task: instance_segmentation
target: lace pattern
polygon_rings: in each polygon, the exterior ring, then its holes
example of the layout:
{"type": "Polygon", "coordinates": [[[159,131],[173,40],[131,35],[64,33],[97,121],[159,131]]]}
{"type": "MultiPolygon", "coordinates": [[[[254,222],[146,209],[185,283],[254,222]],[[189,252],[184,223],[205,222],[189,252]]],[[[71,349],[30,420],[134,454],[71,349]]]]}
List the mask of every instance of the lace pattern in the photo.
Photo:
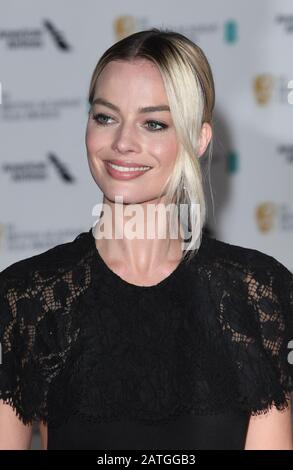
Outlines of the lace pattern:
{"type": "Polygon", "coordinates": [[[123,288],[117,289],[116,278],[106,274],[98,262],[92,235],[90,231],[80,235],[72,242],[55,247],[44,253],[13,264],[0,273],[0,338],[2,349],[2,363],[0,367],[0,398],[12,406],[25,424],[39,419],[56,427],[74,413],[90,422],[110,422],[126,418],[144,423],[167,422],[182,414],[211,414],[233,409],[243,410],[253,414],[266,413],[273,405],[281,410],[288,406],[288,395],[293,389],[293,366],[288,363],[288,342],[293,339],[293,274],[274,258],[259,251],[228,244],[215,239],[205,238],[198,254],[172,281],[157,288],[136,290],[127,282],[123,288]]]}

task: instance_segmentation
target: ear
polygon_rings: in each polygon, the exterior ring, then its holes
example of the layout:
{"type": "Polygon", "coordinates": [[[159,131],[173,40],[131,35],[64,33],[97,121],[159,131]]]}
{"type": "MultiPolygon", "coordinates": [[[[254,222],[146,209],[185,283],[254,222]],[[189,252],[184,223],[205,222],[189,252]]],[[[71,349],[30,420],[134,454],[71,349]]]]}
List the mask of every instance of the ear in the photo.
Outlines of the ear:
{"type": "Polygon", "coordinates": [[[198,157],[202,156],[207,148],[208,145],[212,137],[212,129],[209,123],[205,122],[204,122],[202,126],[200,138],[200,143],[199,148],[198,157]]]}

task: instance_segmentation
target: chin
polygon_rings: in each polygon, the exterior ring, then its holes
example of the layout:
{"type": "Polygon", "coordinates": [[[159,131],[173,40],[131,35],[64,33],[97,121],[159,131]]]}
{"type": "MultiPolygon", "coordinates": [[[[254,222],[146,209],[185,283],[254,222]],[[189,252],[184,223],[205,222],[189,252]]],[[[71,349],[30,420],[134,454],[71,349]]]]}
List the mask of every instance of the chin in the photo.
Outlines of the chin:
{"type": "Polygon", "coordinates": [[[153,201],[157,198],[142,198],[141,195],[133,195],[120,193],[112,194],[107,194],[107,192],[105,192],[105,198],[112,203],[123,204],[141,204],[146,203],[150,201],[153,201]],[[118,196],[122,197],[123,201],[115,200],[115,197],[119,197],[118,196]]]}

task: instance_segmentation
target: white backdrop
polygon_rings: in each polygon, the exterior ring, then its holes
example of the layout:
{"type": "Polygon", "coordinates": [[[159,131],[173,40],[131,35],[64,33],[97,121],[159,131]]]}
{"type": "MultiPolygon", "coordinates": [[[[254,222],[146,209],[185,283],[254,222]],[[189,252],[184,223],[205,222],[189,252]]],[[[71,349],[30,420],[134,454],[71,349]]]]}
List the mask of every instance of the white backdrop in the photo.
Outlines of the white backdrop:
{"type": "Polygon", "coordinates": [[[209,209],[209,227],[216,238],[232,243],[257,249],[273,255],[293,271],[292,235],[293,231],[293,104],[289,104],[288,82],[293,79],[293,0],[259,0],[255,2],[240,0],[183,0],[179,2],[167,0],[141,2],[134,0],[100,2],[96,0],[73,1],[1,0],[0,29],[0,78],[1,86],[0,123],[0,270],[13,262],[44,251],[60,243],[72,240],[80,231],[88,231],[93,222],[92,207],[103,199],[89,172],[84,141],[87,116],[87,93],[91,74],[98,59],[105,49],[122,37],[136,31],[153,27],[167,27],[185,34],[203,48],[211,64],[216,85],[215,138],[212,174],[215,214],[209,209]]]}

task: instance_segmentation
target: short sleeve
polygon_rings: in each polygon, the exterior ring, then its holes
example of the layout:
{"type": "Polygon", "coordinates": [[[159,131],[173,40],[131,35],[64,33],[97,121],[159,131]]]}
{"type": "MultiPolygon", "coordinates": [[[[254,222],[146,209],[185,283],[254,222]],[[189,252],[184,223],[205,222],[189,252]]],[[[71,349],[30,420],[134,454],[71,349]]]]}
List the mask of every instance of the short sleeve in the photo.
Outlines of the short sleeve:
{"type": "Polygon", "coordinates": [[[38,303],[31,300],[30,290],[25,288],[21,279],[15,278],[6,275],[8,268],[0,273],[0,338],[1,352],[0,375],[0,399],[12,406],[19,418],[26,424],[31,423],[35,420],[41,420],[46,421],[46,393],[48,389],[46,382],[46,377],[42,375],[41,358],[36,352],[37,315],[38,303]]]}
{"type": "Polygon", "coordinates": [[[79,303],[81,298],[91,284],[91,275],[90,266],[91,252],[88,246],[88,238],[80,234],[74,241],[56,246],[38,255],[18,261],[0,272],[0,399],[11,405],[20,419],[26,424],[36,421],[52,422],[52,408],[49,413],[52,385],[65,367],[79,336],[80,325],[83,320],[82,313],[79,309],[79,303]]]}
{"type": "Polygon", "coordinates": [[[287,408],[291,400],[290,394],[293,390],[293,360],[292,356],[293,344],[293,275],[285,266],[276,259],[264,253],[257,259],[255,267],[251,265],[245,273],[245,291],[247,296],[246,329],[247,334],[244,341],[246,352],[240,362],[240,369],[242,385],[240,397],[251,413],[256,415],[266,412],[274,405],[279,411],[287,408]]]}
{"type": "Polygon", "coordinates": [[[249,412],[253,415],[262,414],[270,410],[273,406],[280,410],[287,408],[291,400],[290,394],[293,390],[293,273],[276,259],[258,250],[241,249],[240,256],[229,261],[229,271],[223,272],[219,283],[221,290],[219,288],[219,320],[221,328],[223,341],[231,364],[234,370],[234,380],[230,384],[231,390],[227,392],[231,397],[231,404],[234,400],[233,396],[237,396],[235,406],[249,412]]]}
{"type": "MultiPolygon", "coordinates": [[[[257,336],[260,340],[263,347],[263,371],[266,370],[265,363],[269,365],[270,370],[267,374],[263,376],[263,390],[260,396],[260,406],[274,404],[277,408],[281,410],[287,407],[290,400],[290,394],[293,390],[293,275],[286,267],[273,257],[268,257],[269,265],[264,267],[263,279],[262,276],[258,279],[252,275],[248,282],[248,299],[255,315],[257,326],[257,336]]],[[[261,369],[259,372],[261,377],[261,369]]]]}
{"type": "Polygon", "coordinates": [[[1,352],[0,375],[0,399],[11,406],[25,425],[37,421],[48,422],[48,395],[51,382],[58,374],[68,354],[72,337],[69,333],[70,317],[65,311],[64,304],[69,301],[66,295],[69,287],[62,280],[43,276],[33,267],[29,267],[29,262],[25,260],[8,267],[0,273],[0,336],[1,352]]]}

